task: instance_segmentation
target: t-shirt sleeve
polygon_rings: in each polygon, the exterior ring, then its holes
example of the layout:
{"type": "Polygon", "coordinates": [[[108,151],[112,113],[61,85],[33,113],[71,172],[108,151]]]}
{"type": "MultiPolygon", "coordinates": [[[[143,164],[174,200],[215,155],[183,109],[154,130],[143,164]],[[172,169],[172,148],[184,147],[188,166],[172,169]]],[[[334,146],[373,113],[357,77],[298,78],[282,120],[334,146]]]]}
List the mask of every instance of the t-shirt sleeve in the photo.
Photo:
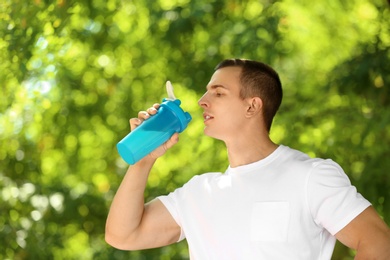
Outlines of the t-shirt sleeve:
{"type": "Polygon", "coordinates": [[[316,224],[321,226],[328,230],[333,236],[337,233],[369,206],[372,205],[362,195],[358,193],[355,187],[351,185],[351,183],[348,177],[339,165],[331,160],[325,160],[315,164],[309,176],[307,186],[307,199],[310,211],[316,224]]]}
{"type": "Polygon", "coordinates": [[[163,204],[167,209],[173,218],[180,227],[181,229],[181,233],[179,238],[177,242],[178,242],[182,241],[185,237],[185,235],[183,231],[183,228],[181,223],[180,216],[177,206],[177,204],[175,201],[175,197],[177,194],[175,193],[179,192],[177,190],[175,191],[170,193],[170,194],[163,196],[156,197],[163,203],[163,204]]]}

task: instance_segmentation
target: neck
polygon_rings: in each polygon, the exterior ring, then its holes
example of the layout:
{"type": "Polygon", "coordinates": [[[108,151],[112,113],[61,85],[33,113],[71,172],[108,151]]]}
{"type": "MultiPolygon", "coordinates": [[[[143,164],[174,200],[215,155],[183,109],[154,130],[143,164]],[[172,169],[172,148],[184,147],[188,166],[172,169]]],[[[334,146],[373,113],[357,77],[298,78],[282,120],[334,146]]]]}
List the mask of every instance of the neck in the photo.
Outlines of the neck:
{"type": "Polygon", "coordinates": [[[268,135],[260,135],[260,138],[250,138],[244,137],[239,140],[236,140],[232,142],[225,142],[227,147],[229,162],[231,167],[235,167],[244,165],[252,163],[258,161],[267,157],[278,148],[278,145],[272,142],[268,135]]]}

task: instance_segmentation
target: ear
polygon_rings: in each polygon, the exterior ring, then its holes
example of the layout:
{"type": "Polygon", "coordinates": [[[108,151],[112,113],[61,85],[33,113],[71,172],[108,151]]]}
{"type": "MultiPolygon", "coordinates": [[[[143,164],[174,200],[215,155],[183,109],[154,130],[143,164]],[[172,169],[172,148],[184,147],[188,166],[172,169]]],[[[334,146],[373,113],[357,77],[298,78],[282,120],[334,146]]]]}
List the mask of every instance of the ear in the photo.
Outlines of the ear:
{"type": "Polygon", "coordinates": [[[252,97],[254,98],[250,98],[247,100],[248,104],[246,114],[247,117],[252,117],[261,113],[261,112],[263,105],[262,99],[259,97],[252,97]]]}

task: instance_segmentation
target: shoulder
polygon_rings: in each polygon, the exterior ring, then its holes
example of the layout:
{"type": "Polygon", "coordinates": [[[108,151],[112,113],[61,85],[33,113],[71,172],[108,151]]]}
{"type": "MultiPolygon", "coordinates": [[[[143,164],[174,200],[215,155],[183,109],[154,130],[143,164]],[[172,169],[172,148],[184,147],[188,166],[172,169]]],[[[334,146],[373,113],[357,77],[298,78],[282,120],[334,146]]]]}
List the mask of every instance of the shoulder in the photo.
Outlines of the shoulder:
{"type": "Polygon", "coordinates": [[[317,158],[313,158],[304,153],[286,146],[281,154],[280,158],[275,165],[279,168],[281,172],[293,173],[294,178],[301,179],[305,184],[306,189],[310,193],[312,192],[317,193],[318,189],[323,187],[324,185],[328,187],[346,187],[351,185],[349,178],[340,165],[331,159],[317,158]]]}
{"type": "Polygon", "coordinates": [[[329,168],[335,167],[333,169],[342,169],[339,165],[333,161],[329,159],[317,158],[312,158],[307,154],[301,151],[285,146],[281,146],[281,151],[279,157],[277,161],[279,165],[285,165],[289,170],[293,170],[294,172],[298,172],[306,174],[323,168],[329,166],[329,168]]]}
{"type": "Polygon", "coordinates": [[[312,163],[312,169],[311,169],[309,178],[310,182],[314,183],[323,182],[329,182],[337,185],[337,183],[349,186],[350,185],[351,185],[349,178],[342,168],[339,164],[330,159],[322,159],[316,161],[312,163]]]}
{"type": "Polygon", "coordinates": [[[180,187],[176,188],[173,192],[170,192],[170,196],[183,196],[186,194],[192,194],[198,192],[205,187],[207,187],[212,183],[216,181],[219,177],[224,175],[220,172],[210,172],[208,173],[201,174],[199,175],[195,175],[189,180],[180,187]]]}
{"type": "Polygon", "coordinates": [[[281,157],[282,159],[297,163],[298,164],[304,164],[310,167],[315,168],[321,169],[323,167],[329,167],[333,169],[342,170],[339,164],[334,161],[331,159],[326,158],[312,157],[308,155],[308,154],[290,147],[281,145],[281,157]]]}
{"type": "Polygon", "coordinates": [[[352,185],[350,179],[340,166],[340,165],[329,159],[324,160],[319,160],[312,164],[312,168],[308,175],[306,187],[306,201],[315,222],[328,230],[333,235],[337,232],[371,204],[357,191],[356,187],[352,185]]]}
{"type": "Polygon", "coordinates": [[[224,174],[220,172],[209,172],[202,174],[193,176],[188,182],[183,185],[183,189],[185,187],[189,187],[194,186],[203,185],[207,183],[213,182],[219,178],[224,174]]]}
{"type": "Polygon", "coordinates": [[[177,188],[173,191],[168,194],[169,195],[159,197],[161,201],[165,204],[177,205],[184,203],[184,205],[188,203],[189,200],[192,201],[197,198],[203,194],[208,194],[208,192],[216,181],[217,177],[224,174],[216,172],[214,173],[207,173],[193,176],[191,179],[182,186],[177,188]]]}

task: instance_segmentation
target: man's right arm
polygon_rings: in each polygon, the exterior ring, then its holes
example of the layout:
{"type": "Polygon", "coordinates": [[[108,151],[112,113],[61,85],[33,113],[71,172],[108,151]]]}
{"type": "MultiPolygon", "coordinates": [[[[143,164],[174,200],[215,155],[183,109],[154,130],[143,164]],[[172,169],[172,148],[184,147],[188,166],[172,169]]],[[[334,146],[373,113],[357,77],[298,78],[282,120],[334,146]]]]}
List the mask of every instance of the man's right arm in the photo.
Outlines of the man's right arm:
{"type": "Polygon", "coordinates": [[[105,238],[108,243],[114,247],[124,250],[136,250],[159,247],[171,244],[177,241],[180,235],[180,228],[160,200],[155,199],[144,205],[144,190],[146,185],[147,179],[152,163],[146,161],[142,161],[133,166],[130,166],[118,190],[112,203],[106,224],[106,231],[105,238]]]}
{"type": "MultiPolygon", "coordinates": [[[[135,164],[130,166],[113,200],[107,219],[105,237],[107,243],[119,249],[126,250],[136,250],[159,247],[171,244],[177,241],[180,235],[180,228],[163,204],[160,200],[155,199],[144,205],[144,193],[149,173],[157,158],[161,156],[178,141],[178,134],[174,134],[166,143],[135,164]]],[[[155,105],[153,109],[149,109],[148,113],[144,112],[140,112],[138,118],[130,119],[131,130],[135,129],[140,124],[151,115],[156,113],[159,105],[155,105]]]]}

